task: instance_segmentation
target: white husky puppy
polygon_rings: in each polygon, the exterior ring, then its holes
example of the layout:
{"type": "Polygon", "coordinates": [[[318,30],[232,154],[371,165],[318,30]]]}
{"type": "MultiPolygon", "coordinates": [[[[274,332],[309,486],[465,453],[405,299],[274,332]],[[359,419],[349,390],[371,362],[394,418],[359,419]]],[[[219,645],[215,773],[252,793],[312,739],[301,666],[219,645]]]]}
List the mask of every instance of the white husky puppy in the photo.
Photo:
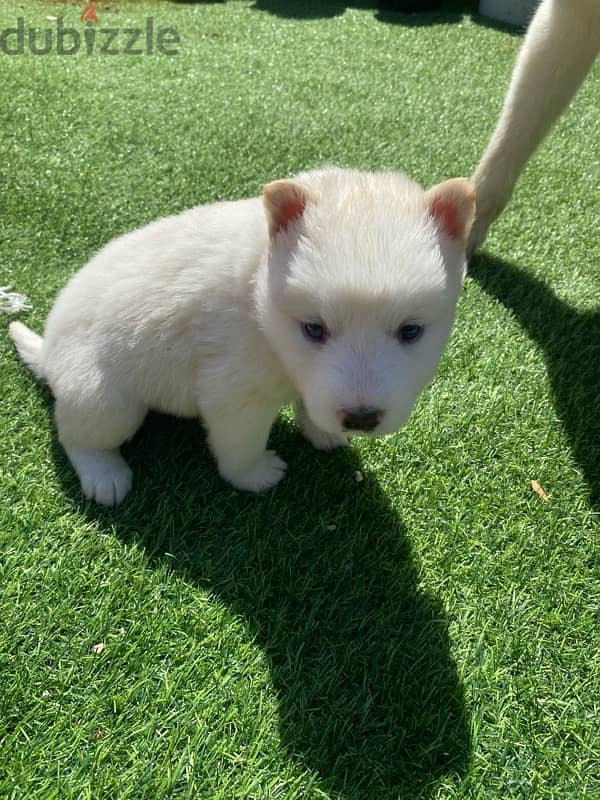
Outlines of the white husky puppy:
{"type": "Polygon", "coordinates": [[[119,504],[131,486],[131,473],[118,448],[136,432],[149,409],[202,418],[221,476],[240,489],[259,491],[273,486],[282,478],[286,464],[266,446],[270,429],[281,407],[295,400],[299,424],[314,446],[326,449],[345,444],[349,435],[376,435],[394,431],[407,420],[419,392],[431,379],[449,335],[465,271],[465,246],[474,214],[474,192],[466,179],[449,180],[426,191],[402,174],[326,169],[267,184],[262,197],[202,206],[156,222],[112,241],[69,281],[49,314],[43,339],[16,321],[9,330],[23,360],[53,390],[58,435],[79,477],[84,495],[105,505],[119,504]]]}
{"type": "Polygon", "coordinates": [[[542,0],[540,5],[529,27],[517,60],[501,114],[489,144],[472,178],[477,196],[477,218],[470,234],[468,249],[469,256],[484,242],[489,227],[499,215],[510,198],[518,177],[530,157],[573,96],[589,71],[600,50],[600,0],[542,0]]]}

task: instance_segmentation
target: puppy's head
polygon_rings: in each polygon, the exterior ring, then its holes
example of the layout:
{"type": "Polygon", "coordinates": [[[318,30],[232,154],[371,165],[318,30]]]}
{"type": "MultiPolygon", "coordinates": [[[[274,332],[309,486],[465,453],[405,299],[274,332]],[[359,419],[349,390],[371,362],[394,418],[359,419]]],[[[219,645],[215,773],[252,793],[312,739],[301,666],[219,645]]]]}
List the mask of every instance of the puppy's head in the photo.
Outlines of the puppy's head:
{"type": "Polygon", "coordinates": [[[270,235],[269,259],[257,282],[257,305],[263,329],[301,395],[311,420],[325,432],[358,435],[377,435],[395,431],[408,419],[418,394],[431,379],[449,336],[465,271],[465,244],[474,215],[474,191],[465,179],[450,180],[426,191],[400,173],[369,173],[334,169],[300,175],[297,179],[277,181],[264,187],[264,203],[270,235]]]}

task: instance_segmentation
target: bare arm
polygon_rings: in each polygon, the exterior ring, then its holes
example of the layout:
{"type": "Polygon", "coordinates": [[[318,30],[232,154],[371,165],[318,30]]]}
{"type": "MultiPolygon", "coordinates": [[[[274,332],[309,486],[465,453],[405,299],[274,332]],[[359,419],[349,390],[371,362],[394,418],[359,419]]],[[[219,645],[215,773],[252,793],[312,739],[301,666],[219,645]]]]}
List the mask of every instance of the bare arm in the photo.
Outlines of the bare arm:
{"type": "Polygon", "coordinates": [[[472,179],[476,189],[477,203],[477,216],[469,241],[468,254],[472,254],[484,241],[489,227],[499,215],[510,198],[515,184],[522,170],[530,157],[580,86],[600,50],[600,0],[543,0],[529,27],[517,59],[502,111],[490,141],[472,179]]]}

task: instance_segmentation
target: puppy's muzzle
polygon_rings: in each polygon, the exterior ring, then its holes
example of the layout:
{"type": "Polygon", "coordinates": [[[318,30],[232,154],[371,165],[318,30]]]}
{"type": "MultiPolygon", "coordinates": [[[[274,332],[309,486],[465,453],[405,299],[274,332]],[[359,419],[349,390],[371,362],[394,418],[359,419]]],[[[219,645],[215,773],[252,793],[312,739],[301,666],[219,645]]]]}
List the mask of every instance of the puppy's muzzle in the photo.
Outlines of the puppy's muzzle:
{"type": "Polygon", "coordinates": [[[377,427],[381,420],[384,412],[379,409],[367,406],[359,406],[361,407],[346,409],[338,409],[336,414],[344,430],[368,432],[372,431],[377,427]]]}

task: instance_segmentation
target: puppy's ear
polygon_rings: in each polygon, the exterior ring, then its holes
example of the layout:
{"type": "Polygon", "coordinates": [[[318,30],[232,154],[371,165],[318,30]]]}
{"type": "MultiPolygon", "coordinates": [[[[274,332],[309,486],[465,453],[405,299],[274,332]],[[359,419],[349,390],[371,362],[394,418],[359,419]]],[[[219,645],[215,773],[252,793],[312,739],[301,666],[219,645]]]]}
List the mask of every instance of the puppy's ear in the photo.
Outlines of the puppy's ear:
{"type": "Polygon", "coordinates": [[[457,177],[434,186],[425,192],[425,199],[430,215],[445,234],[458,243],[465,247],[475,214],[475,189],[467,179],[457,177]]]}
{"type": "Polygon", "coordinates": [[[286,229],[292,223],[301,218],[308,203],[316,203],[318,199],[318,194],[305,186],[292,180],[279,180],[267,184],[263,190],[263,200],[269,225],[269,233],[272,238],[279,232],[286,229]]]}

